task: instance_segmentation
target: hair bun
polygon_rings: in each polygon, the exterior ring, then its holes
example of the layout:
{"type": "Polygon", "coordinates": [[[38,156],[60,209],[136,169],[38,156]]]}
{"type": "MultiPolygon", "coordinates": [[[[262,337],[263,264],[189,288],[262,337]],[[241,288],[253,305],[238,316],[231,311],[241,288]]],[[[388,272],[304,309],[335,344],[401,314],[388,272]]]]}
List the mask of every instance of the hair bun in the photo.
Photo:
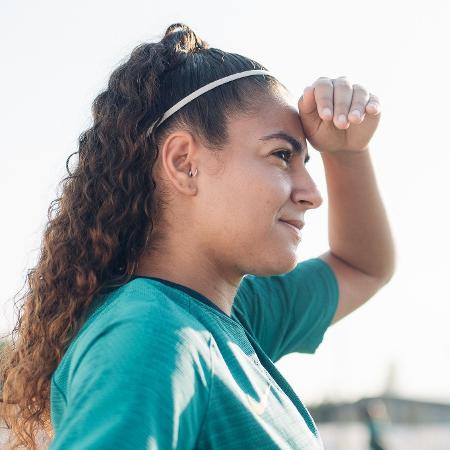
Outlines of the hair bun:
{"type": "Polygon", "coordinates": [[[174,48],[177,52],[188,53],[194,52],[198,50],[209,48],[209,44],[198,36],[196,34],[188,25],[181,23],[174,23],[167,28],[163,39],[168,45],[174,48]]]}

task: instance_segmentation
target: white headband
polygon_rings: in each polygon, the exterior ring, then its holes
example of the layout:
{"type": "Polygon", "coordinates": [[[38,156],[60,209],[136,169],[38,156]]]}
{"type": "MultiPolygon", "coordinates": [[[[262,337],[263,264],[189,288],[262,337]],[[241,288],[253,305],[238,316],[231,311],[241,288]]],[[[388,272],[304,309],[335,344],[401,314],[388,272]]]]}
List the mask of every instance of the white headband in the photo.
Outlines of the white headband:
{"type": "Polygon", "coordinates": [[[206,92],[218,86],[239,78],[245,77],[253,75],[268,75],[275,76],[266,70],[248,70],[242,72],[233,74],[220,79],[214,81],[198,89],[187,96],[178,102],[173,106],[165,112],[161,119],[156,120],[148,129],[146,135],[149,136],[155,127],[159,126],[163,122],[173,114],[184,106],[191,101],[206,92]]]}

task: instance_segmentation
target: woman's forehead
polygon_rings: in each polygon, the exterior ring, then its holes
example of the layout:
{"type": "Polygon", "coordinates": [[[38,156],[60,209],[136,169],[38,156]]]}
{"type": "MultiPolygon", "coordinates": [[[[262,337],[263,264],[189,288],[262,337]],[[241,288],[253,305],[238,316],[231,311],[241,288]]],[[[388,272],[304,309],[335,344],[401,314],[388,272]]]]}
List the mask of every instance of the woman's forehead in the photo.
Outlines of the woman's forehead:
{"type": "Polygon", "coordinates": [[[246,136],[252,138],[282,131],[292,136],[303,143],[305,142],[305,137],[297,106],[291,102],[288,98],[284,97],[269,97],[258,101],[251,113],[236,116],[230,123],[230,138],[234,137],[240,140],[246,136]]]}

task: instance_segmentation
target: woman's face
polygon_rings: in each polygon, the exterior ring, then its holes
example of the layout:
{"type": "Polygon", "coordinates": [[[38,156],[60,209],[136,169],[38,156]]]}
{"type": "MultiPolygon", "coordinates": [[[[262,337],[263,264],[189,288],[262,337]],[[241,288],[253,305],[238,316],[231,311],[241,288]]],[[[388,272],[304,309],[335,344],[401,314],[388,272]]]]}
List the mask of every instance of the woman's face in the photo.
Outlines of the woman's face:
{"type": "MultiPolygon", "coordinates": [[[[211,159],[202,168],[202,160],[198,160],[198,173],[194,179],[198,189],[194,204],[192,220],[196,231],[197,250],[202,251],[211,262],[226,264],[226,268],[242,273],[250,273],[263,276],[285,273],[293,269],[297,263],[296,254],[300,239],[296,232],[279,219],[305,221],[305,211],[322,205],[322,197],[305,166],[306,142],[297,108],[288,92],[262,100],[256,114],[235,116],[229,123],[229,142],[222,152],[214,170],[210,169],[214,157],[204,156],[211,159]],[[283,133],[298,141],[304,150],[300,153],[295,151],[294,145],[281,137],[283,133]]],[[[204,155],[211,151],[205,150],[204,155]]]]}

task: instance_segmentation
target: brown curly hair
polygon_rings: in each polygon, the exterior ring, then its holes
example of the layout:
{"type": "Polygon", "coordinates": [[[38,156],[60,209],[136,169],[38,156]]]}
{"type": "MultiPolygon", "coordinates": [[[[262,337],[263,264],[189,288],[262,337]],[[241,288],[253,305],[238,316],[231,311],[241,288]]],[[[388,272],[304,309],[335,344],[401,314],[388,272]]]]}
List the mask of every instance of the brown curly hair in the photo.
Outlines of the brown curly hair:
{"type": "Polygon", "coordinates": [[[212,81],[237,72],[265,67],[246,57],[212,48],[185,24],[176,23],[169,26],[160,42],[142,44],[133,49],[128,59],[112,72],[106,89],[95,98],[92,106],[93,124],[79,136],[78,151],[69,156],[66,163],[68,174],[60,183],[62,194],[50,203],[37,264],[26,273],[27,292],[15,303],[18,319],[2,352],[0,379],[2,391],[0,414],[9,431],[8,450],[23,447],[35,450],[39,447],[39,434],[43,432],[46,440],[53,437],[50,412],[50,380],[69,345],[87,318],[105,294],[129,281],[135,272],[138,260],[145,251],[161,243],[162,237],[152,235],[153,225],[162,219],[162,211],[169,206],[164,200],[164,188],[157,189],[151,173],[161,144],[168,133],[178,127],[186,127],[198,136],[209,150],[219,151],[227,141],[227,121],[235,111],[250,113],[257,97],[282,85],[273,77],[266,75],[248,77],[221,85],[192,101],[162,124],[148,136],[146,130],[168,109],[191,92],[212,81]],[[73,173],[69,168],[69,159],[78,153],[78,163],[73,173]]]}

